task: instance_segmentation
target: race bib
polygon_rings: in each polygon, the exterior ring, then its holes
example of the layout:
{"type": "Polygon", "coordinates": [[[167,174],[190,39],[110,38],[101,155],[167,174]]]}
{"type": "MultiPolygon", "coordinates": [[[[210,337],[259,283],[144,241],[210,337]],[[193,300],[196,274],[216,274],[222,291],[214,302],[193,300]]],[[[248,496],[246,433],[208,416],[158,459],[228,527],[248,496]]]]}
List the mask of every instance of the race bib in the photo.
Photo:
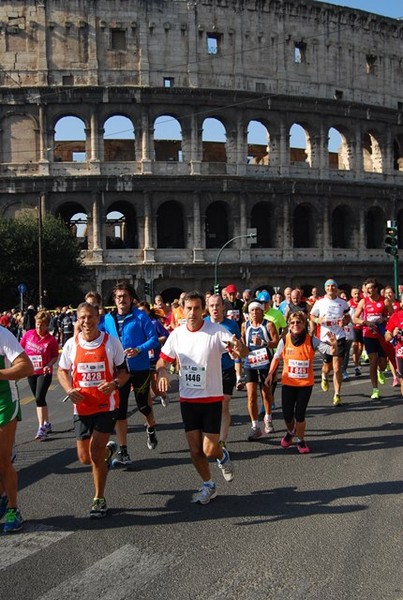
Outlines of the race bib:
{"type": "Polygon", "coordinates": [[[403,358],[403,346],[397,346],[396,349],[395,354],[396,352],[396,358],[403,358]]]}
{"type": "Polygon", "coordinates": [[[205,389],[206,385],[206,368],[201,366],[195,365],[181,365],[181,373],[185,387],[191,389],[205,389]]]}
{"type": "Polygon", "coordinates": [[[105,362],[101,361],[102,362],[78,363],[77,368],[77,379],[79,387],[87,388],[96,387],[106,381],[105,362]]]}
{"type": "Polygon", "coordinates": [[[43,368],[43,363],[42,356],[40,355],[31,355],[29,357],[33,365],[35,371],[40,370],[43,368]]]}
{"type": "Polygon", "coordinates": [[[269,356],[266,348],[256,349],[251,351],[248,355],[247,360],[251,368],[261,369],[269,364],[269,356]]]}
{"type": "Polygon", "coordinates": [[[297,360],[293,359],[288,361],[288,375],[290,378],[307,379],[309,374],[308,370],[309,368],[309,360],[297,360]]]}
{"type": "Polygon", "coordinates": [[[227,311],[227,318],[231,319],[232,320],[239,321],[240,315],[240,310],[230,309],[228,310],[227,311]]]}
{"type": "Polygon", "coordinates": [[[151,361],[153,359],[155,355],[154,353],[154,349],[150,349],[148,352],[148,356],[151,361]]]}

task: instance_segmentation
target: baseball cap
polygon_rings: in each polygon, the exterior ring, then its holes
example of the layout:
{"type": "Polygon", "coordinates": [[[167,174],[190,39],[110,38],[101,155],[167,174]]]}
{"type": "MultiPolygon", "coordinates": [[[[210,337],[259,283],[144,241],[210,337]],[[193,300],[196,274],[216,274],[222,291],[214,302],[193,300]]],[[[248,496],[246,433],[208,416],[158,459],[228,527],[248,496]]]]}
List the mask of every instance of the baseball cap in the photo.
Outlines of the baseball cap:
{"type": "Polygon", "coordinates": [[[265,290],[258,293],[257,298],[256,298],[258,302],[264,302],[266,303],[270,301],[271,300],[271,296],[269,292],[265,290]]]}
{"type": "Polygon", "coordinates": [[[228,284],[230,285],[226,286],[226,292],[229,293],[237,293],[237,289],[235,285],[233,284],[228,284]]]}

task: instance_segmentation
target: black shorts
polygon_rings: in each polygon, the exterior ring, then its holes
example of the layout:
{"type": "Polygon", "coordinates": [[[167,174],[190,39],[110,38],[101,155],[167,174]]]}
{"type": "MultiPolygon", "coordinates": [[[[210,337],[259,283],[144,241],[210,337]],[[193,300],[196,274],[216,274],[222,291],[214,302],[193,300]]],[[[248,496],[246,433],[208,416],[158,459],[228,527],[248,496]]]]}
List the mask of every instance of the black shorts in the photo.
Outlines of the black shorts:
{"type": "Polygon", "coordinates": [[[376,338],[365,337],[363,338],[364,342],[364,346],[366,351],[368,355],[373,354],[378,354],[378,357],[385,357],[386,355],[383,349],[382,348],[380,341],[376,338]]]}
{"type": "Polygon", "coordinates": [[[151,377],[150,370],[146,370],[142,371],[136,371],[130,372],[130,379],[119,390],[119,406],[117,416],[118,421],[127,419],[128,407],[128,400],[132,387],[134,393],[137,406],[140,412],[147,411],[151,377]]]}
{"type": "Polygon", "coordinates": [[[180,404],[182,417],[186,432],[191,431],[198,430],[204,433],[212,433],[219,434],[221,427],[222,402],[190,402],[182,401],[180,404]]]}
{"type": "Polygon", "coordinates": [[[223,370],[222,373],[223,391],[224,395],[232,396],[233,392],[236,382],[236,375],[235,368],[231,366],[231,368],[223,370]]]}
{"type": "MultiPolygon", "coordinates": [[[[323,362],[328,364],[333,362],[332,361],[334,357],[337,357],[342,359],[344,358],[347,346],[347,341],[345,337],[344,337],[337,340],[337,349],[335,354],[333,355],[326,353],[323,356],[323,362]]],[[[330,344],[329,347],[330,349],[330,344]]]]}
{"type": "Polygon", "coordinates": [[[90,438],[94,430],[103,433],[113,433],[115,427],[117,415],[117,410],[111,411],[101,412],[90,415],[74,415],[73,422],[76,439],[82,441],[90,438]]]}
{"type": "Polygon", "coordinates": [[[362,328],[356,329],[357,328],[353,328],[354,338],[354,342],[363,344],[363,332],[362,328]]]}
{"type": "Polygon", "coordinates": [[[261,369],[246,369],[244,370],[245,380],[246,383],[259,383],[263,385],[264,385],[264,382],[267,377],[269,371],[269,367],[261,369]]]}

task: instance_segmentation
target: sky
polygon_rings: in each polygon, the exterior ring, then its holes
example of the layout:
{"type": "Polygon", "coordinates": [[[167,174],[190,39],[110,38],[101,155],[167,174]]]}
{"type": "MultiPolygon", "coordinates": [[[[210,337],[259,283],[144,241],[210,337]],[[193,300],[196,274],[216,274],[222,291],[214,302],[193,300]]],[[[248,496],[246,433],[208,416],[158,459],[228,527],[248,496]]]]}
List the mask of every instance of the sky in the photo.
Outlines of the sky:
{"type": "MultiPolygon", "coordinates": [[[[350,8],[354,8],[381,15],[396,18],[400,17],[403,18],[403,0],[330,0],[326,0],[326,3],[333,4],[350,8]]],[[[322,2],[324,0],[315,0],[318,2],[322,2]]]]}

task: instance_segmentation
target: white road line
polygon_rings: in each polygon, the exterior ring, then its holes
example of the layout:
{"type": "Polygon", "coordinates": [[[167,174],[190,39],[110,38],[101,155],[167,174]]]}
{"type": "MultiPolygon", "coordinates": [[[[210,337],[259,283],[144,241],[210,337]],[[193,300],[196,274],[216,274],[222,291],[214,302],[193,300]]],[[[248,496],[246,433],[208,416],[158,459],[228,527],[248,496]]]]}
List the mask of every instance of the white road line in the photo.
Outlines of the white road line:
{"type": "Polygon", "coordinates": [[[172,555],[160,555],[147,552],[131,544],[127,544],[95,563],[91,567],[68,579],[36,600],[59,600],[66,597],[70,600],[82,600],[83,596],[88,600],[125,600],[136,597],[135,592],[141,589],[168,568],[177,564],[177,558],[172,555]]]}
{"type": "Polygon", "coordinates": [[[63,531],[57,530],[52,527],[43,525],[31,526],[27,523],[24,528],[20,533],[1,535],[0,570],[4,569],[15,563],[26,558],[31,555],[40,551],[50,545],[58,542],[74,532],[63,531]]]}

